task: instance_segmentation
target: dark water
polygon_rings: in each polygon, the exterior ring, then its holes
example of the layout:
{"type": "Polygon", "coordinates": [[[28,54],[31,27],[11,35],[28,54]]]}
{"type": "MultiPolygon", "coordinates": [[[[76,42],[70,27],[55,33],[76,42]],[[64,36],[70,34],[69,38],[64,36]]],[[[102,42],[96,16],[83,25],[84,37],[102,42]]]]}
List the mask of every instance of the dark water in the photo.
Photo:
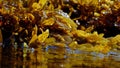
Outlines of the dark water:
{"type": "Polygon", "coordinates": [[[0,48],[0,68],[120,68],[120,54],[119,52],[111,51],[109,53],[105,54],[93,52],[89,52],[78,50],[74,50],[74,51],[68,48],[62,48],[50,46],[50,47],[47,48],[43,50],[38,55],[39,58],[40,56],[40,59],[36,59],[34,56],[33,59],[29,59],[31,56],[26,59],[22,57],[22,53],[18,55],[16,55],[15,51],[12,51],[12,49],[10,53],[10,50],[3,50],[1,50],[5,48],[0,48]],[[3,51],[5,52],[2,52],[3,51]],[[35,59],[37,60],[34,60],[35,59]]]}

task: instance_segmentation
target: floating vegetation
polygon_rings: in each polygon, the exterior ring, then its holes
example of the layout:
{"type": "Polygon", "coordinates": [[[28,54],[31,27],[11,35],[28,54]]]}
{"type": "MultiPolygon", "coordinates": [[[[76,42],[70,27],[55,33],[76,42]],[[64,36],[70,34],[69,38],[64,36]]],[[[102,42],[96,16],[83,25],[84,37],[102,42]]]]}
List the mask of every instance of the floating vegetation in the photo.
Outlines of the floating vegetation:
{"type": "MultiPolygon", "coordinates": [[[[15,54],[17,54],[18,59],[22,57],[23,59],[28,58],[34,61],[33,62],[33,63],[40,64],[49,59],[63,59],[67,58],[65,57],[67,54],[67,57],[74,55],[74,57],[80,56],[73,52],[80,51],[99,54],[103,56],[114,50],[120,51],[120,23],[120,3],[119,1],[107,0],[4,0],[0,0],[0,47],[2,44],[4,49],[5,48],[9,46],[11,48],[10,51],[14,52],[14,48],[15,50],[15,54]],[[48,58],[46,60],[46,54],[48,58]],[[54,57],[52,56],[55,55],[54,57]]],[[[75,63],[81,65],[90,66],[89,63],[84,63],[84,61],[81,61],[81,63],[75,63]]],[[[85,56],[87,57],[81,58],[84,60],[92,57],[88,56],[85,56]]],[[[77,65],[72,66],[77,68],[77,65]]],[[[94,63],[94,61],[92,65],[96,64],[94,63]]],[[[98,68],[100,64],[98,64],[98,68]]]]}

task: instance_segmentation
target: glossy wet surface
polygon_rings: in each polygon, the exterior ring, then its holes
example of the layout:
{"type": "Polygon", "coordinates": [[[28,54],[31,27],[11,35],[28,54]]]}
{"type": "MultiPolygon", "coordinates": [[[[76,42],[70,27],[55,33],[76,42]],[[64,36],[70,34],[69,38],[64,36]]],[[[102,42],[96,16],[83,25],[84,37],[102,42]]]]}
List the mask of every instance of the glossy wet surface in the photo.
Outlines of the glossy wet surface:
{"type": "MultiPolygon", "coordinates": [[[[33,59],[29,59],[29,57],[26,58],[28,59],[26,59],[21,56],[16,56],[14,52],[11,55],[9,51],[9,50],[5,52],[1,52],[0,61],[1,59],[0,64],[0,68],[119,68],[120,62],[120,52],[116,51],[110,51],[109,53],[105,54],[93,52],[89,52],[78,50],[72,50],[68,48],[62,48],[51,46],[50,46],[47,48],[42,50],[42,52],[40,52],[38,57],[40,57],[40,59],[35,59],[35,56],[33,59]]],[[[4,51],[3,49],[2,51],[4,51]]]]}

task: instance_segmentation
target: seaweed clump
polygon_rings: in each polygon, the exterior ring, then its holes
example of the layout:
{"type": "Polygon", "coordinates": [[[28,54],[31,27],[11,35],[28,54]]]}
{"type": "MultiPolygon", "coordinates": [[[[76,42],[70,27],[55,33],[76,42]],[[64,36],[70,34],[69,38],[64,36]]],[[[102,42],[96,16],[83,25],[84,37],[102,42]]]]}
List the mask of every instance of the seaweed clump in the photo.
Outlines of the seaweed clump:
{"type": "MultiPolygon", "coordinates": [[[[9,3],[9,0],[3,0],[5,1],[0,1],[0,29],[2,32],[3,42],[2,42],[5,46],[6,47],[11,46],[15,48],[16,46],[12,46],[16,43],[17,43],[17,47],[22,49],[23,46],[23,56],[24,57],[26,57],[26,53],[30,51],[25,49],[24,48],[33,48],[35,49],[35,55],[33,56],[37,56],[36,54],[40,54],[39,56],[43,58],[43,60],[45,60],[42,55],[43,55],[42,50],[43,49],[49,46],[56,46],[61,48],[65,48],[67,47],[74,50],[77,49],[88,51],[93,52],[91,51],[106,53],[115,48],[118,49],[120,48],[119,45],[120,40],[119,42],[120,37],[119,36],[120,28],[119,24],[120,20],[119,14],[120,6],[119,8],[120,2],[112,1],[103,1],[93,0],[95,1],[89,0],[83,0],[85,1],[79,0],[69,0],[71,1],[65,0],[34,0],[22,1],[16,0],[18,1],[11,0],[9,3]]],[[[41,58],[37,57],[37,60],[41,58]]]]}

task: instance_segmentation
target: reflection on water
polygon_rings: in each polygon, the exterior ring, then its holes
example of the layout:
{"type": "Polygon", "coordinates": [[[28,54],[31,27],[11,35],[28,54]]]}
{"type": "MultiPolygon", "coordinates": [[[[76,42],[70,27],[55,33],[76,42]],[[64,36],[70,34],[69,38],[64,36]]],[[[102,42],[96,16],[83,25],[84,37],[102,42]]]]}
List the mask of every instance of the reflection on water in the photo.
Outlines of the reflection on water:
{"type": "MultiPolygon", "coordinates": [[[[50,46],[47,48],[42,50],[42,54],[40,54],[40,56],[44,56],[39,59],[41,60],[36,60],[28,59],[30,57],[27,57],[27,59],[25,59],[21,56],[17,56],[15,52],[11,53],[10,52],[9,50],[4,50],[4,47],[3,50],[0,49],[1,51],[0,51],[0,68],[119,68],[120,62],[120,53],[118,52],[116,52],[112,51],[106,54],[99,53],[93,52],[89,52],[78,50],[74,50],[74,51],[68,48],[63,48],[51,46],[50,46]],[[38,61],[39,63],[35,62],[38,61]],[[1,52],[2,51],[4,51],[5,52],[1,52]],[[44,57],[44,61],[43,59],[44,57]]],[[[5,49],[7,49],[6,47],[5,49]]]]}

